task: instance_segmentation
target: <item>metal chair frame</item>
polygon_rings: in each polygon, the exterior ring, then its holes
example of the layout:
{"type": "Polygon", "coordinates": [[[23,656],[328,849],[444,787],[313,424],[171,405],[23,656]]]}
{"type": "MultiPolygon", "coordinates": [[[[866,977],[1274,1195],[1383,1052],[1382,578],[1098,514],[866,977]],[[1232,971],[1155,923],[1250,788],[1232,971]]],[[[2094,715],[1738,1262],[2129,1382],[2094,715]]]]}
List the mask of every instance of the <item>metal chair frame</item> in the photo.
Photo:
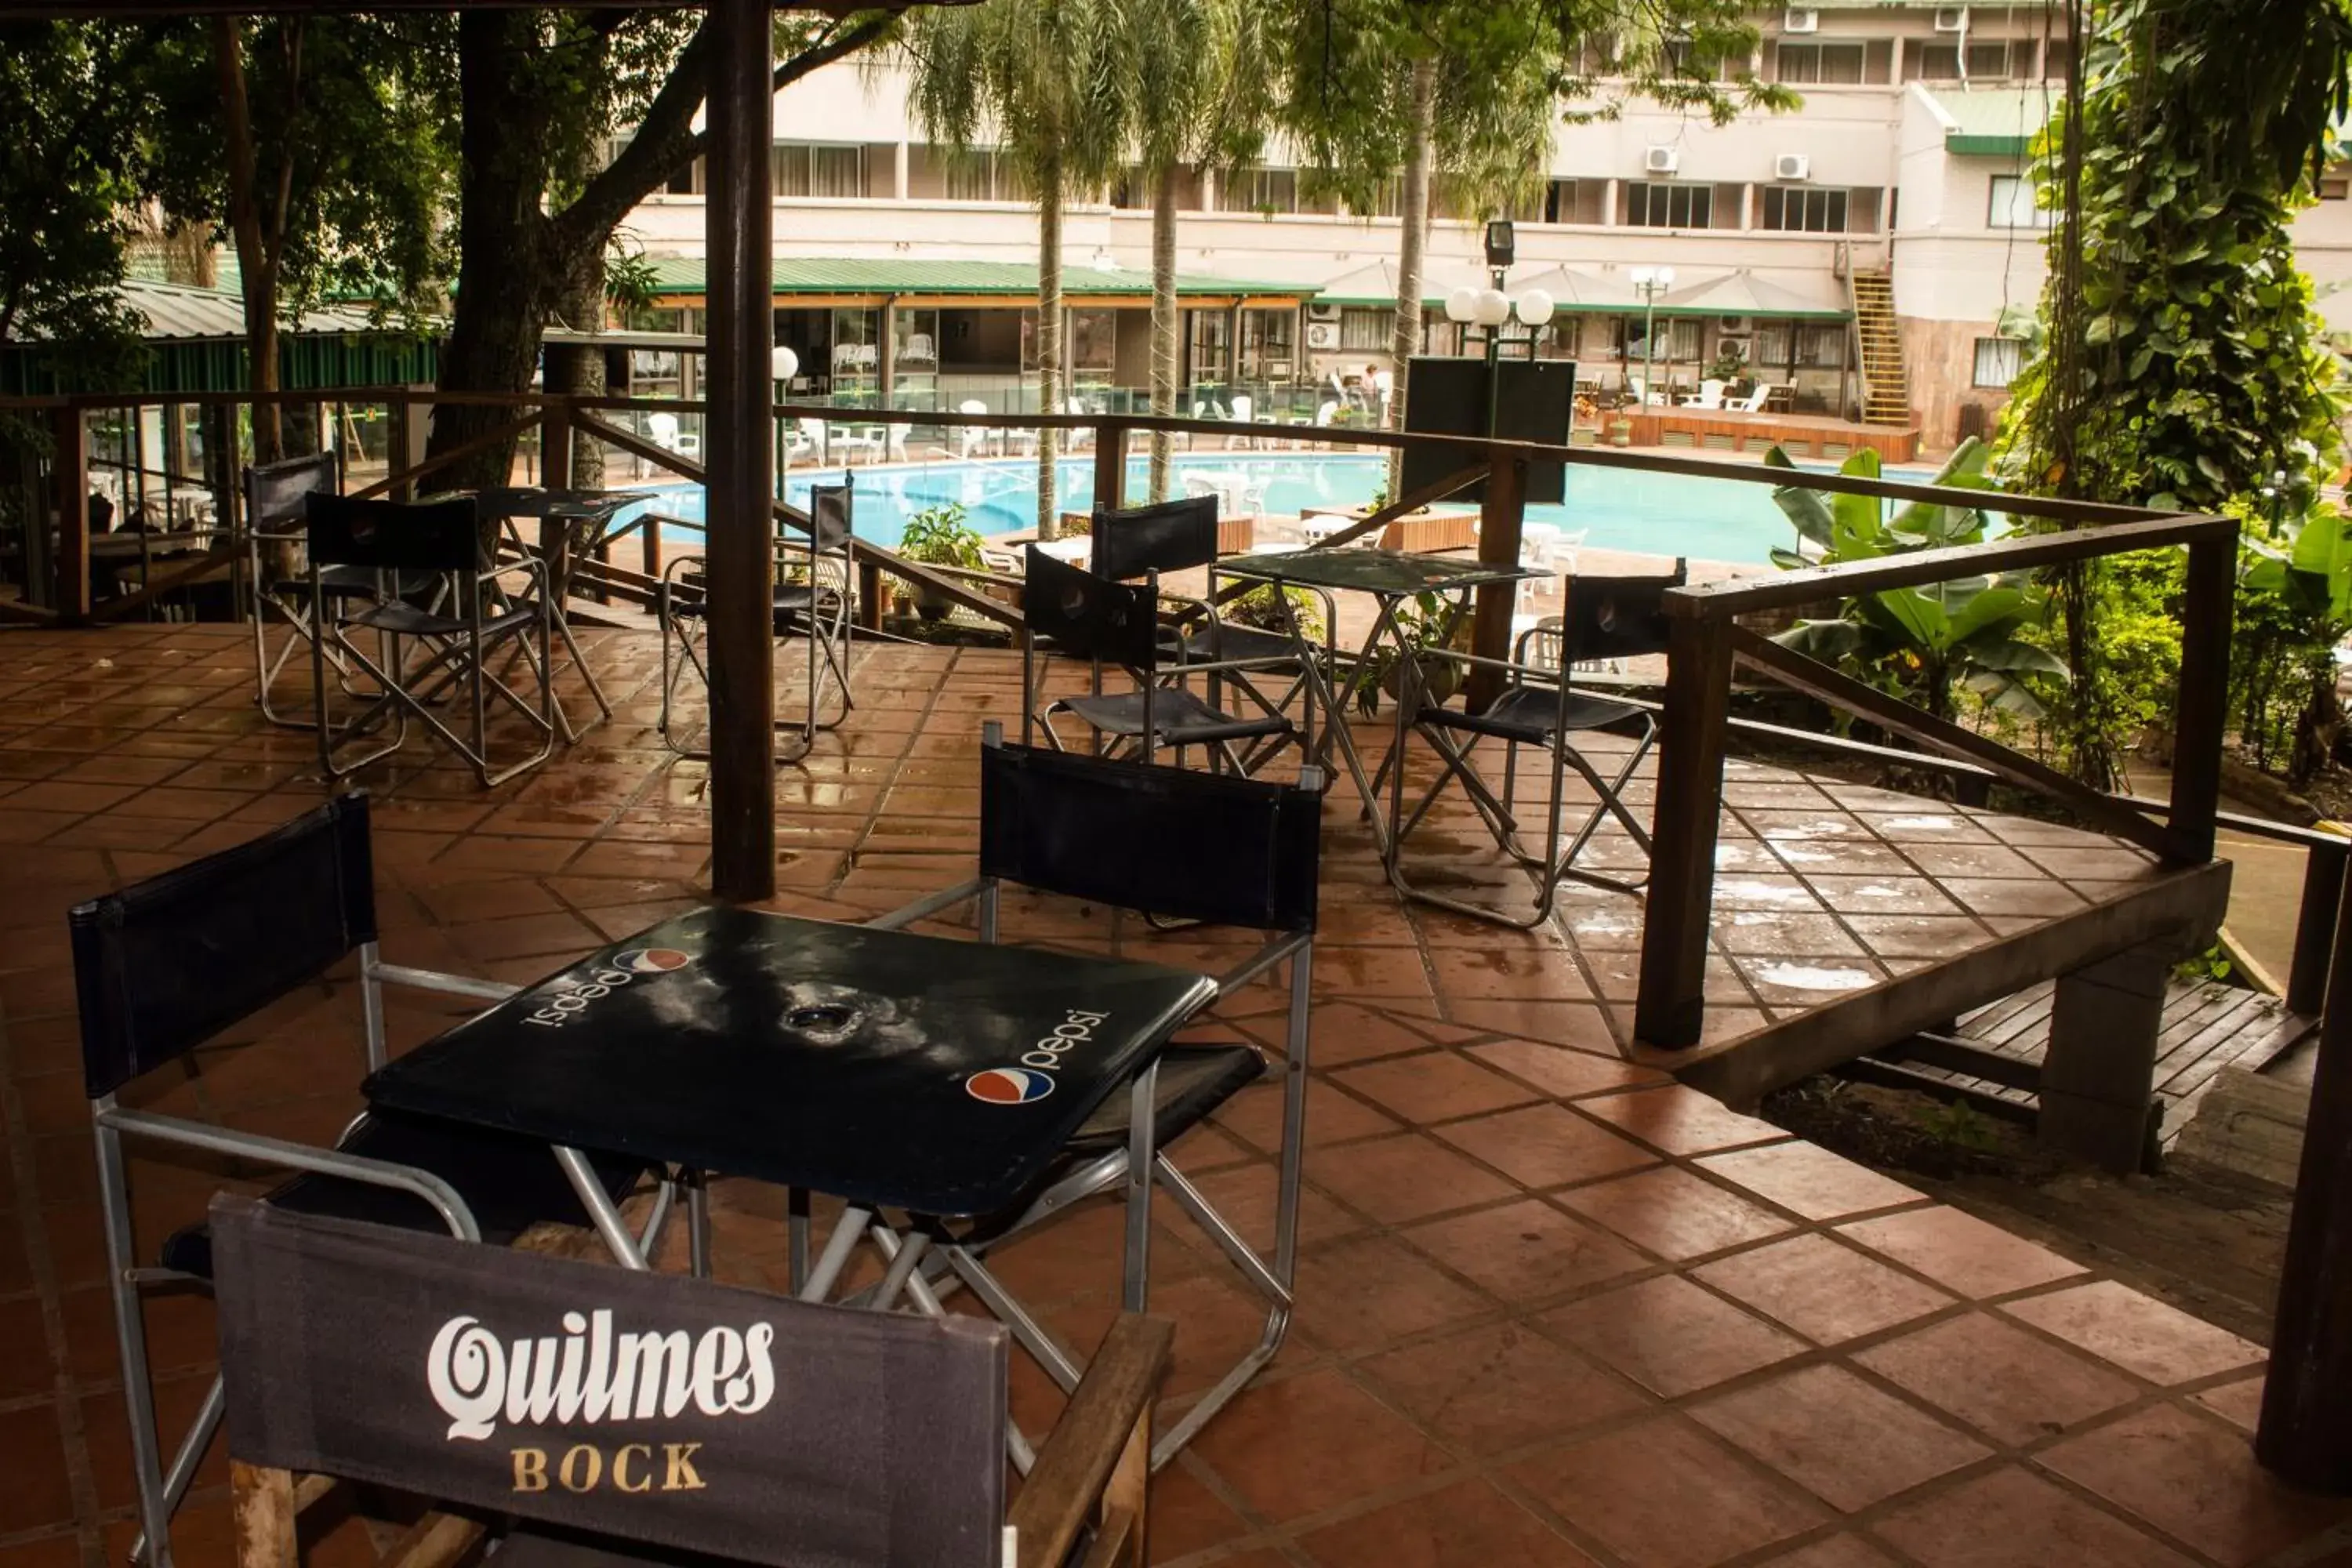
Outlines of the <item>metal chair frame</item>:
{"type": "MultiPolygon", "coordinates": [[[[410,1194],[433,1207],[455,1237],[478,1241],[481,1232],[465,1200],[445,1179],[426,1170],[122,1106],[117,1100],[120,1081],[89,1098],[100,1178],[101,1213],[142,1530],[129,1555],[151,1568],[171,1568],[168,1524],[192,1481],[222,1417],[225,1388],[217,1375],[167,1467],[163,1462],[143,1318],[145,1294],[158,1287],[209,1289],[201,1276],[141,1263],[136,1249],[123,1146],[126,1139],[255,1162],[266,1167],[331,1176],[410,1194]]],[[[372,935],[356,945],[367,1067],[371,1072],[387,1060],[382,986],[390,984],[489,1001],[504,1000],[517,986],[383,963],[372,935]]],[[[81,931],[126,920],[121,894],[77,907],[71,917],[79,948],[81,931]]],[[[104,977],[85,971],[97,965],[77,951],[78,980],[84,991],[84,1036],[96,1027],[88,994],[104,977]]],[[[356,810],[362,846],[366,830],[364,794],[339,799],[319,815],[322,819],[356,810]]],[[[163,1058],[140,1063],[132,1076],[141,1077],[182,1058],[202,1041],[189,1038],[163,1058]]],[[[362,1112],[337,1140],[342,1144],[366,1118],[362,1112]]],[[[351,831],[338,819],[331,831],[351,831]]],[[[295,831],[321,830],[305,824],[295,831]]]]}
{"type": "Polygon", "coordinates": [[[1654,848],[1649,828],[1624,805],[1622,795],[1656,742],[1659,724],[1652,706],[1577,689],[1578,667],[1623,655],[1664,650],[1663,626],[1633,624],[1654,616],[1654,605],[1619,620],[1613,599],[1594,615],[1579,615],[1612,587],[1652,597],[1685,580],[1682,564],[1669,577],[1585,578],[1586,593],[1580,602],[1578,577],[1565,579],[1563,624],[1532,628],[1517,638],[1511,660],[1495,660],[1451,649],[1432,649],[1426,654],[1470,668],[1496,669],[1507,678],[1504,702],[1520,691],[1550,689],[1557,698],[1550,722],[1538,733],[1506,733],[1480,726],[1474,717],[1428,703],[1420,680],[1409,681],[1409,722],[1438,756],[1441,770],[1409,814],[1404,812],[1402,757],[1391,776],[1392,818],[1398,825],[1391,843],[1389,871],[1392,885],[1411,899],[1491,922],[1530,930],[1549,919],[1560,881],[1570,879],[1615,891],[1639,893],[1649,880],[1583,869],[1574,863],[1603,824],[1613,816],[1646,857],[1654,848]],[[1537,879],[1535,909],[1524,917],[1412,884],[1404,868],[1403,844],[1451,781],[1457,779],[1495,843],[1537,879]],[[1518,750],[1534,743],[1550,756],[1550,775],[1543,847],[1534,851],[1523,841],[1516,799],[1518,750]],[[1573,742],[1577,733],[1598,730],[1631,733],[1636,743],[1614,775],[1604,775],[1573,742]],[[1571,771],[1591,787],[1597,802],[1570,836],[1565,833],[1563,784],[1571,771]],[[1486,738],[1505,744],[1503,784],[1498,794],[1477,770],[1472,755],[1486,738]],[[1547,664],[1531,662],[1528,649],[1538,638],[1558,640],[1559,654],[1547,664]]]}
{"type": "Polygon", "coordinates": [[[381,600],[356,613],[324,618],[313,643],[314,707],[321,767],[330,778],[343,778],[401,749],[412,716],[467,762],[486,788],[541,764],[551,754],[559,727],[554,707],[551,662],[554,630],[544,562],[532,558],[504,566],[483,563],[476,525],[477,503],[470,499],[412,506],[333,498],[323,507],[315,494],[308,501],[313,597],[321,595],[324,568],[341,564],[362,565],[388,572],[424,571],[444,577],[459,615],[411,610],[399,599],[381,600]],[[325,670],[331,650],[376,681],[383,690],[366,708],[338,723],[329,721],[325,670]],[[537,750],[495,769],[489,760],[489,700],[492,696],[530,722],[541,737],[537,750]],[[539,679],[537,709],[488,668],[491,654],[511,644],[539,679]],[[506,598],[502,579],[512,573],[530,578],[535,589],[517,607],[486,619],[485,597],[506,598]],[[473,733],[469,741],[433,710],[454,688],[465,698],[473,733]],[[338,754],[338,747],[391,720],[391,737],[355,753],[338,754]],[[355,629],[378,632],[379,653],[370,656],[348,634],[355,629]],[[397,533],[412,526],[424,537],[406,541],[379,531],[387,524],[397,533]],[[455,543],[461,510],[466,542],[462,554],[455,543]],[[409,641],[422,650],[413,655],[401,646],[409,641]],[[536,650],[528,634],[537,628],[536,650]]]}
{"type": "MultiPolygon", "coordinates": [[[[1157,1066],[1139,1076],[1130,1093],[1129,1144],[1086,1161],[1035,1195],[1010,1223],[991,1226],[984,1239],[919,1233],[910,1245],[874,1216],[856,1214],[834,1232],[815,1276],[828,1288],[860,1240],[872,1242],[892,1264],[889,1276],[875,1291],[905,1292],[917,1310],[935,1316],[944,1311],[940,1297],[959,1287],[970,1289],[1067,1394],[1076,1390],[1084,1369],[987,1267],[985,1254],[1101,1194],[1122,1190],[1128,1206],[1122,1300],[1130,1312],[1148,1309],[1149,1202],[1154,1187],[1164,1189],[1269,1305],[1260,1338],[1151,1447],[1151,1468],[1160,1470],[1274,1358],[1285,1341],[1293,1309],[1311,1028],[1314,925],[1281,931],[1216,980],[1221,994],[1231,993],[1286,962],[1288,1012],[1284,1047],[1282,1139],[1277,1176],[1275,1243],[1271,1258],[1260,1253],[1158,1147],[1154,1127],[1157,1066]],[[908,1262],[919,1246],[929,1256],[908,1262]]],[[[972,901],[979,942],[992,944],[999,939],[1002,878],[983,875],[865,922],[877,929],[898,930],[972,901]]],[[[809,1223],[803,1198],[794,1194],[792,1225],[793,1279],[799,1284],[806,1263],[809,1223]]],[[[1309,766],[1296,787],[1304,796],[1320,795],[1320,771],[1309,766]]],[[[982,746],[1003,747],[1003,726],[992,721],[983,725],[982,746]]]]}
{"type": "MultiPolygon", "coordinates": [[[[780,765],[798,762],[811,751],[818,735],[836,729],[856,707],[850,683],[856,574],[854,555],[854,479],[845,472],[845,484],[812,488],[809,538],[798,540],[780,533],[774,541],[777,572],[773,613],[779,636],[796,619],[807,647],[806,710],[800,721],[773,725],[780,741],[791,736],[793,744],[777,748],[780,765]],[[827,716],[823,687],[829,682],[838,693],[839,710],[827,716]],[[793,568],[806,573],[806,584],[787,584],[783,574],[793,568]]],[[[661,704],[656,731],[675,755],[698,761],[709,758],[709,749],[683,743],[676,723],[677,689],[690,671],[709,690],[709,676],[700,557],[681,557],[665,569],[656,604],[662,650],[661,704]],[[698,644],[691,627],[705,626],[704,641],[698,644]]]]}
{"type": "MultiPolygon", "coordinates": [[[[1254,721],[1227,714],[1218,704],[1221,679],[1264,665],[1262,660],[1214,660],[1165,665],[1174,684],[1163,687],[1160,676],[1166,652],[1159,608],[1165,596],[1206,618],[1212,636],[1220,623],[1208,602],[1161,595],[1157,569],[1148,571],[1139,585],[1115,582],[1056,560],[1032,543],[1025,550],[1023,630],[1023,744],[1041,731],[1053,750],[1066,750],[1052,721],[1056,713],[1068,713],[1088,727],[1094,755],[1128,755],[1148,762],[1162,750],[1174,749],[1181,766],[1184,752],[1198,744],[1209,752],[1213,772],[1220,764],[1244,777],[1269,753],[1261,746],[1245,757],[1233,749],[1236,740],[1288,743],[1301,736],[1299,728],[1276,710],[1254,721]],[[1040,620],[1045,638],[1089,664],[1089,690],[1085,697],[1057,699],[1038,709],[1040,620]],[[1163,700],[1190,706],[1184,679],[1205,676],[1211,686],[1200,737],[1187,740],[1185,729],[1162,728],[1163,700]],[[1134,684],[1138,716],[1130,722],[1113,722],[1100,705],[1106,697],[1103,679],[1106,662],[1118,664],[1134,684]],[[1063,595],[1078,601],[1073,609],[1058,603],[1063,595]]],[[[1307,754],[1312,756],[1312,710],[1307,716],[1307,754]]]]}

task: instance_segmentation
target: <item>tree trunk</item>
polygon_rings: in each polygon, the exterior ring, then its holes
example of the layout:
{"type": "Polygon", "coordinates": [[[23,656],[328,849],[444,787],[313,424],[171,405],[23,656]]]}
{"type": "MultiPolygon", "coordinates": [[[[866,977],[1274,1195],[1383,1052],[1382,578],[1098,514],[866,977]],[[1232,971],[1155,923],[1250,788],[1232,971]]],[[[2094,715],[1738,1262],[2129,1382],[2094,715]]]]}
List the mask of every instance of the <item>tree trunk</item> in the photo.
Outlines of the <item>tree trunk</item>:
{"type": "MultiPolygon", "coordinates": [[[[528,391],[539,356],[540,334],[568,270],[551,266],[541,200],[548,183],[545,161],[524,151],[540,143],[548,108],[534,98],[512,63],[536,47],[540,20],[533,12],[499,9],[466,11],[459,18],[459,79],[462,115],[459,238],[461,257],[450,336],[440,365],[443,388],[520,394],[528,391]]],[[[434,457],[457,449],[518,416],[514,409],[484,403],[436,405],[426,454],[434,457]]],[[[435,470],[427,489],[488,488],[510,483],[515,438],[435,470]]]]}
{"type": "MultiPolygon", "coordinates": [[[[226,214],[240,265],[240,289],[247,343],[248,389],[258,394],[279,390],[278,331],[272,260],[263,237],[257,193],[257,153],[253,135],[243,56],[243,29],[238,18],[224,16],[215,19],[214,43],[215,64],[223,100],[228,195],[226,214]]],[[[285,454],[279,410],[273,405],[256,403],[252,424],[256,463],[278,462],[285,454]]]]}
{"type": "MultiPolygon", "coordinates": [[[[1433,59],[1422,59],[1412,67],[1410,137],[1403,182],[1397,292],[1391,338],[1394,391],[1387,416],[1390,428],[1403,428],[1408,394],[1409,362],[1421,347],[1423,259],[1427,237],[1437,64],[1433,59]]],[[[1391,500],[1402,493],[1402,450],[1391,449],[1389,460],[1389,488],[1391,500]]]]}
{"type": "MultiPolygon", "coordinates": [[[[550,392],[582,396],[603,396],[607,390],[605,352],[594,346],[551,346],[544,351],[546,387],[550,392]]],[[[556,314],[562,324],[574,331],[593,331],[603,324],[604,310],[604,255],[601,249],[582,258],[582,264],[574,268],[557,302],[556,314]]],[[[605,455],[603,445],[576,428],[572,439],[572,467],[568,476],[545,475],[546,484],[589,490],[604,489],[605,455]]]]}
{"type": "MultiPolygon", "coordinates": [[[[1052,160],[1045,166],[1038,194],[1040,219],[1040,293],[1037,337],[1041,387],[1041,409],[1047,414],[1061,413],[1063,278],[1062,258],[1063,179],[1059,160],[1052,160]]],[[[1037,533],[1042,540],[1053,540],[1060,537],[1060,512],[1055,458],[1060,432],[1040,431],[1037,476],[1038,490],[1037,533]]]]}
{"type": "MultiPolygon", "coordinates": [[[[1176,410],[1181,362],[1180,348],[1181,314],[1176,291],[1179,166],[1172,161],[1158,173],[1152,216],[1152,274],[1150,410],[1157,416],[1171,417],[1176,410]]],[[[1172,436],[1165,430],[1154,430],[1150,440],[1150,496],[1154,504],[1167,500],[1171,487],[1172,436]]]]}

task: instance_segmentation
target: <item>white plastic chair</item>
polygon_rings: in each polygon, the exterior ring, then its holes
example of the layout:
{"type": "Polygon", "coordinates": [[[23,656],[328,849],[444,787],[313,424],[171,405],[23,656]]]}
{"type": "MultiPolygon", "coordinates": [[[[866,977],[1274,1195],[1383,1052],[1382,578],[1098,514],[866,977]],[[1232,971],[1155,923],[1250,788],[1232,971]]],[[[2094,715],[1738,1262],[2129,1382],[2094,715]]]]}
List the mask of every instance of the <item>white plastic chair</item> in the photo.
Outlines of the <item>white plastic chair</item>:
{"type": "MultiPolygon", "coordinates": [[[[1253,423],[1254,400],[1248,395],[1235,395],[1231,401],[1231,419],[1238,424],[1247,425],[1253,423]]],[[[1251,437],[1244,432],[1227,436],[1226,449],[1249,447],[1254,444],[1251,437]]]]}
{"type": "Polygon", "coordinates": [[[699,433],[683,430],[677,415],[663,412],[656,412],[646,416],[646,426],[649,438],[656,445],[682,458],[698,458],[700,455],[699,433]]]}
{"type": "Polygon", "coordinates": [[[1724,405],[1724,395],[1728,383],[1721,379],[1708,378],[1702,381],[1698,391],[1682,400],[1684,406],[1703,409],[1721,409],[1724,405]]]}
{"type": "MultiPolygon", "coordinates": [[[[1091,447],[1094,433],[1090,428],[1078,428],[1066,431],[1066,449],[1074,451],[1091,447]]],[[[1093,412],[1083,400],[1076,396],[1070,396],[1065,399],[1063,411],[1069,416],[1082,417],[1090,416],[1093,412]]]]}
{"type": "MultiPolygon", "coordinates": [[[[960,458],[969,459],[978,451],[982,451],[993,433],[989,427],[967,425],[955,426],[956,453],[960,458]]],[[[989,411],[985,404],[976,399],[968,399],[958,403],[955,412],[964,416],[985,416],[989,411]]]]}
{"type": "Polygon", "coordinates": [[[1746,397],[1733,401],[1727,405],[1733,410],[1750,414],[1762,412],[1771,390],[1769,385],[1759,381],[1746,397]]]}

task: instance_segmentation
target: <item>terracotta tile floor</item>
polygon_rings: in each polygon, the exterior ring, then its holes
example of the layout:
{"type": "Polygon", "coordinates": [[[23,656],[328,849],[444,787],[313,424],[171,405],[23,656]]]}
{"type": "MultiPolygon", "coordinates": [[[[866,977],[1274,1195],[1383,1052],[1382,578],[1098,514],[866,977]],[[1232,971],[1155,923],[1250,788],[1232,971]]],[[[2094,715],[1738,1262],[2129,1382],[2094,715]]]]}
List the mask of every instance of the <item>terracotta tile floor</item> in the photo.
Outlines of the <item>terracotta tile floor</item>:
{"type": "MultiPolygon", "coordinates": [[[[1156,1483],[1155,1561],[1192,1564],[1787,1564],[2305,1563],[2352,1544],[2347,1507],[2287,1493],[2252,1467],[2248,1441],[2261,1350],[1620,1059],[1639,908],[1622,896],[1572,899],[1559,931],[1521,936],[1400,908],[1345,810],[1330,812],[1298,1318],[1283,1358],[1156,1483]]],[[[0,635],[0,1568],[100,1567],[129,1544],[127,1465],[62,919],[68,903],[249,836],[320,799],[308,738],[257,725],[244,646],[222,628],[0,635]]],[[[383,943],[393,960],[527,980],[694,900],[706,871],[703,769],[667,762],[649,734],[654,644],[618,634],[593,642],[621,716],[543,772],[486,795],[421,749],[372,779],[383,943]]],[[[1803,1001],[1822,971],[1874,976],[1901,966],[1928,929],[2008,930],[2016,890],[2137,876],[2140,858],[2080,835],[1747,767],[1732,778],[1717,973],[1718,1029],[1748,1028],[1803,1001]]],[[[970,753],[981,718],[1017,718],[1013,665],[1001,656],[886,648],[862,658],[857,721],[781,781],[780,908],[854,918],[965,875],[973,842],[970,753]]],[[[348,985],[330,982],[279,1005],[137,1093],[141,1102],[284,1136],[329,1139],[355,1107],[359,1022],[348,985]]],[[[1190,1398],[1257,1329],[1248,1299],[1182,1218],[1164,1210],[1154,1299],[1180,1325],[1171,1401],[1190,1398]]],[[[1059,1332],[1083,1346],[1107,1324],[1115,1295],[1114,1215],[1089,1212],[1002,1254],[1003,1272],[1059,1332]]],[[[1180,1150],[1204,1189],[1262,1239],[1269,1232],[1275,1099],[1253,1089],[1180,1150]]],[[[1161,934],[1062,902],[1008,898],[1008,926],[1023,938],[1213,964],[1233,947],[1216,932],[1161,934]]],[[[161,1404],[180,1417],[202,1394],[212,1356],[209,1306],[180,1297],[152,1314],[161,1404]]],[[[773,1283],[785,1264],[775,1194],[722,1183],[718,1253],[729,1278],[773,1283]]],[[[221,1173],[141,1160],[132,1181],[147,1240],[197,1213],[221,1173]]],[[[181,1561],[211,1568],[229,1561],[222,1457],[214,1453],[173,1531],[181,1561]]],[[[1235,994],[1202,1033],[1279,1042],[1281,995],[1260,986],[1235,994]]],[[[1425,851],[1458,844],[1466,879],[1500,887],[1460,815],[1440,818],[1425,851]]],[[[1050,1421],[1059,1395],[1016,1359],[1015,1414],[1050,1421]]],[[[395,1045],[429,1037],[451,1014],[396,998],[395,1045]]],[[[366,1561],[365,1534],[345,1524],[317,1543],[316,1562],[366,1561]]]]}

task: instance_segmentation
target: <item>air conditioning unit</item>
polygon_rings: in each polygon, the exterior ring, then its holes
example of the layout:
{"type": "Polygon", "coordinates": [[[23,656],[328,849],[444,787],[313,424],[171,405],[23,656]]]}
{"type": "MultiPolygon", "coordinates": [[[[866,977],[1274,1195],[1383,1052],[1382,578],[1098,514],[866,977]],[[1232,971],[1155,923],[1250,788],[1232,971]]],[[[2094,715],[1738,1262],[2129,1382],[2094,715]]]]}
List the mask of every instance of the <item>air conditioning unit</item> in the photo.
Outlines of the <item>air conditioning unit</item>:
{"type": "Polygon", "coordinates": [[[1964,33],[1968,29],[1969,9],[1966,5],[1937,7],[1934,19],[1934,29],[1938,33],[1964,33]]]}
{"type": "Polygon", "coordinates": [[[1819,27],[1818,11],[1811,8],[1788,7],[1785,11],[1782,31],[1786,34],[1812,34],[1817,32],[1819,27]]]}
{"type": "Polygon", "coordinates": [[[1306,333],[1306,344],[1309,351],[1329,352],[1338,350],[1340,345],[1340,328],[1337,321],[1314,321],[1308,323],[1306,333]]]}
{"type": "Polygon", "coordinates": [[[1342,307],[1335,303],[1314,302],[1307,305],[1308,321],[1315,322],[1338,322],[1341,318],[1342,307]]]}
{"type": "Polygon", "coordinates": [[[1778,182],[1800,182],[1810,180],[1810,156],[1802,153],[1783,153],[1776,156],[1774,165],[1774,177],[1778,182]]]}
{"type": "Polygon", "coordinates": [[[1719,318],[1718,326],[1718,334],[1725,337],[1744,337],[1749,334],[1751,330],[1750,318],[1741,315],[1727,315],[1719,318]]]}
{"type": "Polygon", "coordinates": [[[1644,167],[1646,173],[1670,174],[1675,173],[1679,168],[1680,149],[1672,145],[1658,144],[1646,147],[1644,167]]]}

